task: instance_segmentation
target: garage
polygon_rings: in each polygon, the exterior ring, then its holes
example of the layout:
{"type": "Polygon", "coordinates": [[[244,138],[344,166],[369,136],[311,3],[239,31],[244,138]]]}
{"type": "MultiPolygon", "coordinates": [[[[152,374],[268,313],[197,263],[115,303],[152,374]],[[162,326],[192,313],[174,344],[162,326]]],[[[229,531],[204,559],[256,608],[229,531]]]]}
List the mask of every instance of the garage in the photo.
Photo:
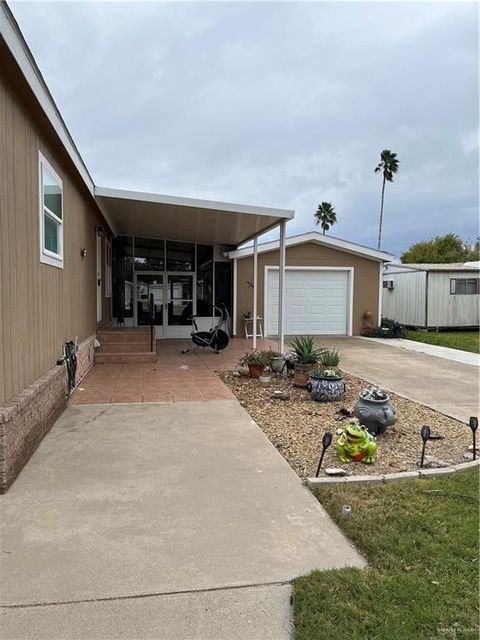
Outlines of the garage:
{"type": "MultiPolygon", "coordinates": [[[[350,333],[350,287],[351,269],[331,269],[319,267],[304,268],[287,267],[285,273],[285,312],[284,323],[286,335],[346,335],[350,333]]],[[[265,332],[267,336],[275,336],[278,332],[278,302],[279,280],[278,267],[266,267],[265,305],[265,332]]]]}
{"type": "MultiPolygon", "coordinates": [[[[303,335],[361,335],[364,313],[368,311],[373,325],[379,325],[381,315],[382,273],[384,264],[394,258],[391,254],[314,231],[286,238],[285,247],[284,312],[283,334],[288,336],[303,335]]],[[[278,331],[279,279],[280,252],[278,239],[258,245],[257,256],[256,287],[253,250],[252,245],[229,252],[228,256],[233,262],[233,335],[245,336],[246,324],[244,318],[251,318],[256,299],[258,322],[257,328],[266,336],[275,337],[278,331]]]]}

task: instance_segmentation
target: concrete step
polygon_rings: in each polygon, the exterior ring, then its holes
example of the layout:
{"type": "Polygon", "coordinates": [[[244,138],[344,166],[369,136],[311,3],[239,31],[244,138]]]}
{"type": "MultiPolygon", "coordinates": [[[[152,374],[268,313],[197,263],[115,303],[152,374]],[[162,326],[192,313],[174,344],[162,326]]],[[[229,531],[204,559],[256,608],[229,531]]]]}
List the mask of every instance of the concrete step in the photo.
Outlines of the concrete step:
{"type": "Polygon", "coordinates": [[[149,363],[156,362],[157,357],[156,352],[150,351],[132,352],[126,353],[122,352],[104,353],[98,353],[98,350],[95,355],[95,364],[112,364],[135,363],[149,363]]]}
{"type": "Polygon", "coordinates": [[[148,339],[141,342],[100,342],[101,346],[96,349],[96,353],[116,353],[149,352],[151,349],[151,342],[149,337],[148,339]]]}
{"type": "Polygon", "coordinates": [[[150,339],[150,327],[145,328],[119,329],[97,330],[97,339],[102,343],[143,342],[150,339]]]}

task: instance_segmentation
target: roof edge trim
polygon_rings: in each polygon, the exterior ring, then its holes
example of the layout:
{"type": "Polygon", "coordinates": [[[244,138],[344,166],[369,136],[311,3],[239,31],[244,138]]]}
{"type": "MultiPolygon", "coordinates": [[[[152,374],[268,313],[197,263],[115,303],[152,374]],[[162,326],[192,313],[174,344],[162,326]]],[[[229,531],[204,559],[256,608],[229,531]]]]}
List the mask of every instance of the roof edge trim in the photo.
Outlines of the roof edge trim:
{"type": "Polygon", "coordinates": [[[275,208],[223,202],[167,195],[137,191],[100,187],[95,186],[94,191],[94,195],[98,197],[127,200],[185,207],[206,209],[210,209],[214,211],[269,216],[277,218],[292,219],[296,213],[292,210],[280,209],[275,208]]]}
{"type": "MultiPolygon", "coordinates": [[[[394,258],[393,254],[372,249],[344,240],[337,238],[333,238],[314,231],[286,238],[286,247],[312,242],[345,251],[346,252],[362,256],[368,257],[379,262],[389,262],[394,258]]],[[[233,259],[239,259],[253,255],[253,247],[247,247],[230,252],[228,256],[233,259]]],[[[258,246],[258,252],[263,253],[275,250],[279,248],[279,240],[275,240],[258,246]]]]}

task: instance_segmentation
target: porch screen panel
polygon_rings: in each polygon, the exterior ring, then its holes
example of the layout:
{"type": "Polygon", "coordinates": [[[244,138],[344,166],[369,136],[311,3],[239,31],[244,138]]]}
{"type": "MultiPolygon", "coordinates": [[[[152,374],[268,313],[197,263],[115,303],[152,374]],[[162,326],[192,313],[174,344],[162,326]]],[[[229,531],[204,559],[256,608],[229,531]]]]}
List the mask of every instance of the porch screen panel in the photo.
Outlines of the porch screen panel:
{"type": "Polygon", "coordinates": [[[192,243],[187,243],[171,241],[167,241],[166,246],[167,244],[167,271],[179,272],[194,271],[195,269],[195,245],[192,243]]]}
{"type": "Polygon", "coordinates": [[[164,239],[160,239],[144,238],[135,236],[135,271],[165,271],[164,239]]]}
{"type": "Polygon", "coordinates": [[[231,262],[215,262],[215,307],[221,307],[222,303],[225,305],[230,316],[232,315],[232,295],[233,289],[232,266],[231,262]]]}
{"type": "Polygon", "coordinates": [[[211,316],[213,312],[213,245],[199,245],[197,247],[197,306],[196,315],[206,317],[211,316]]]}
{"type": "Polygon", "coordinates": [[[132,237],[126,236],[118,236],[112,240],[112,297],[113,317],[116,317],[119,322],[123,322],[125,318],[133,318],[134,293],[133,258],[133,241],[132,237]]]}

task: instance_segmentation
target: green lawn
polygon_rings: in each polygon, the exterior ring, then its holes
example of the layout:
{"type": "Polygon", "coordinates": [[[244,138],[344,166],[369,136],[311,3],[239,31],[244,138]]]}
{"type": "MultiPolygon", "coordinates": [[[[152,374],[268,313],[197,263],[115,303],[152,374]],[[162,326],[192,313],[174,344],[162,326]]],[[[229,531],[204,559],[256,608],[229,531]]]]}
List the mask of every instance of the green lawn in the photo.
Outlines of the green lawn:
{"type": "Polygon", "coordinates": [[[475,331],[455,332],[430,332],[406,330],[406,338],[410,340],[467,351],[475,353],[480,353],[480,346],[479,333],[475,331]]]}
{"type": "Polygon", "coordinates": [[[405,481],[385,485],[336,487],[318,490],[317,498],[369,562],[367,570],[347,569],[313,573],[294,581],[295,640],[427,640],[441,637],[469,639],[478,638],[479,605],[478,580],[479,473],[477,469],[440,479],[405,481]],[[352,516],[341,519],[340,512],[343,504],[352,505],[352,516]],[[440,493],[424,493],[428,490],[438,490],[440,493]]]}

